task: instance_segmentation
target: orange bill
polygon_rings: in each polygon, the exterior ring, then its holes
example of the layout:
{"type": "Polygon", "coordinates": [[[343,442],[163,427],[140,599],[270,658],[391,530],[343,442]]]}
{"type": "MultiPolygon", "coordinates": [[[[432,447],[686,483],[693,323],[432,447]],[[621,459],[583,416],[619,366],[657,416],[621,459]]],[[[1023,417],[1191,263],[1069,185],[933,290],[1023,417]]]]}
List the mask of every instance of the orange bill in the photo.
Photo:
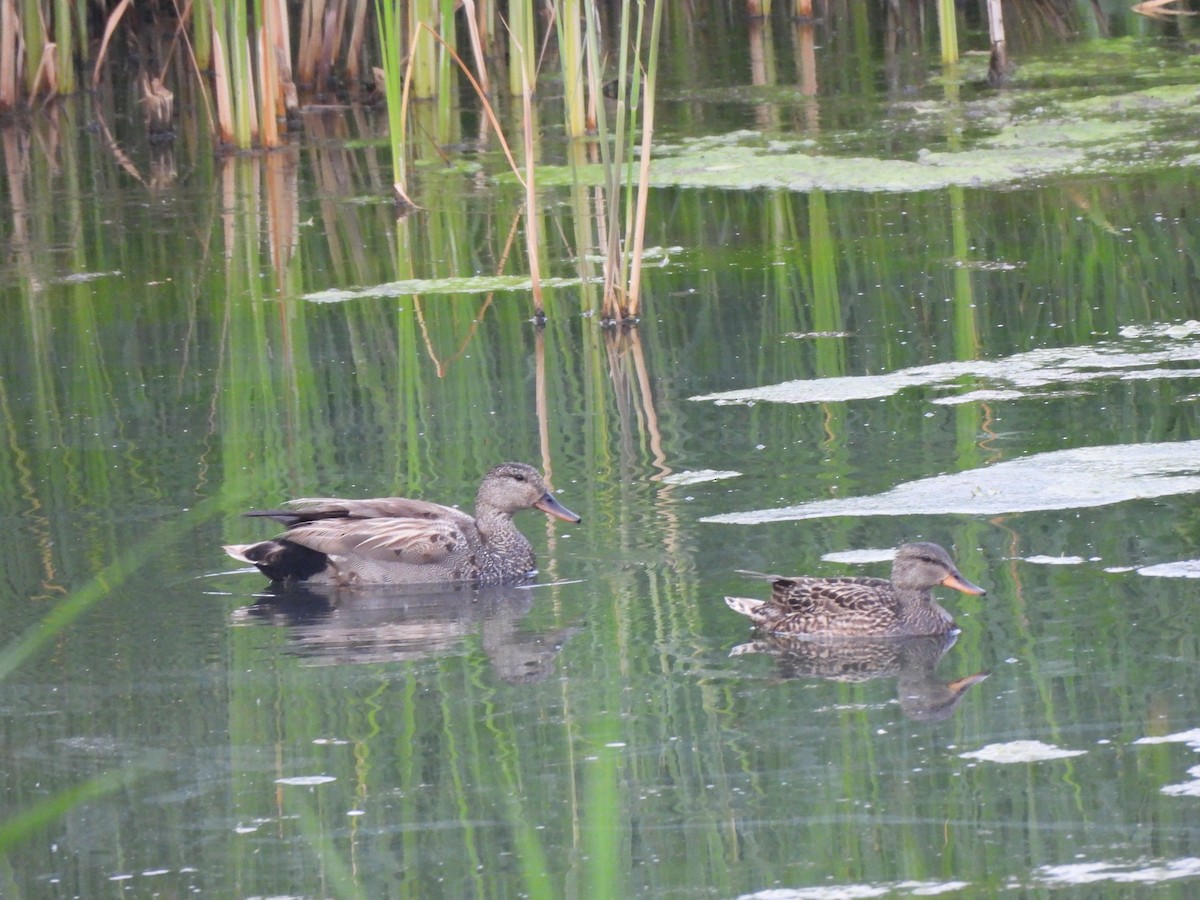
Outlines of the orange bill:
{"type": "Polygon", "coordinates": [[[952,572],[941,581],[942,585],[955,589],[967,594],[974,595],[983,595],[987,592],[982,588],[966,580],[958,572],[952,572]]]}

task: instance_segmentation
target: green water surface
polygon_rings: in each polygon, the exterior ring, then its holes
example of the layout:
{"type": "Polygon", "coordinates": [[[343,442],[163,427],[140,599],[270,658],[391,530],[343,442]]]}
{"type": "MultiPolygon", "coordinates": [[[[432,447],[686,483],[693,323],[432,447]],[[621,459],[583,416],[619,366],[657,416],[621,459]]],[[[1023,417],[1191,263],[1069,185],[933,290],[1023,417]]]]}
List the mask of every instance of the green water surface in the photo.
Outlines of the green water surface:
{"type": "MultiPolygon", "coordinates": [[[[372,121],[338,120],[353,142],[312,139],[277,155],[216,161],[182,135],[167,158],[131,147],[140,183],[92,135],[86,106],[61,108],[49,157],[46,121],[6,135],[0,280],[0,610],[0,820],[0,895],[7,897],[836,897],[954,895],[1190,896],[1200,875],[1200,516],[1200,236],[1194,123],[1167,121],[1195,113],[1191,55],[1153,45],[1155,84],[1112,83],[1147,115],[1104,107],[1105,128],[1082,134],[1097,107],[1063,92],[1042,99],[1073,162],[903,187],[885,183],[888,168],[1036,155],[1051,135],[1013,147],[1041,89],[1078,87],[1050,51],[1000,96],[963,79],[963,97],[924,77],[903,96],[936,123],[888,155],[880,119],[865,113],[839,130],[838,92],[821,96],[825,127],[800,130],[788,98],[734,97],[698,129],[706,102],[678,74],[665,93],[664,163],[650,200],[643,319],[631,332],[602,329],[579,257],[572,187],[543,191],[547,326],[533,325],[525,248],[505,246],[523,196],[504,176],[430,165],[415,188],[422,210],[398,222],[386,200],[387,166],[372,121]],[[541,566],[533,585],[485,591],[279,596],[222,554],[220,544],[269,536],[270,526],[239,514],[292,497],[403,494],[468,506],[483,470],[508,458],[538,464],[581,525],[522,514],[541,566]],[[941,596],[962,627],[954,646],[820,660],[769,653],[722,598],[764,590],[736,570],[886,575],[889,548],[913,538],[943,543],[986,597],[941,596]],[[725,161],[769,174],[762,153],[793,168],[806,153],[871,176],[859,182],[709,183],[677,175],[684,159],[707,166],[766,102],[778,113],[725,161]],[[946,132],[953,111],[969,114],[976,131],[946,132]],[[989,677],[950,698],[953,681],[982,672],[989,677]]],[[[867,106],[896,111],[885,90],[867,106]]]]}

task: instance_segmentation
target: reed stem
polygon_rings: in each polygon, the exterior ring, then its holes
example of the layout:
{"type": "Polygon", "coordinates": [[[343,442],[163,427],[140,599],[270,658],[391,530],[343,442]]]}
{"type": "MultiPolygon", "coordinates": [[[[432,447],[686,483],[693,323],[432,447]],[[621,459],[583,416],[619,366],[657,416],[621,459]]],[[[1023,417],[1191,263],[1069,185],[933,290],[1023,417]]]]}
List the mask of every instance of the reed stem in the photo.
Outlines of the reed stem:
{"type": "Polygon", "coordinates": [[[937,11],[941,50],[941,56],[943,64],[952,64],[957,63],[959,56],[957,39],[956,16],[955,4],[954,0],[938,0],[937,11]]]}

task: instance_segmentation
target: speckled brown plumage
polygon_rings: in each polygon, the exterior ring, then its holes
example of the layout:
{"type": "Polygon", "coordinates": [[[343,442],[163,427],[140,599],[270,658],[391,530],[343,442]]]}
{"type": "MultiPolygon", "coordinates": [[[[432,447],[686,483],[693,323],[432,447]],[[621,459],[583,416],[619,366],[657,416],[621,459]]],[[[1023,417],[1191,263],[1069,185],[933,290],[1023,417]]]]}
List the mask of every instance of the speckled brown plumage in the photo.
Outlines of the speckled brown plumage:
{"type": "Polygon", "coordinates": [[[726,603],[734,610],[749,617],[763,631],[777,634],[855,636],[867,637],[942,634],[955,630],[954,620],[933,598],[931,587],[941,584],[969,594],[984,594],[983,590],[963,578],[944,549],[933,543],[908,543],[897,549],[890,580],[865,577],[837,577],[833,578],[761,576],[772,581],[772,592],[768,601],[726,596],[726,603]]]}
{"type": "Polygon", "coordinates": [[[511,520],[514,512],[535,507],[548,514],[573,523],[581,519],[554,499],[536,468],[520,463],[505,463],[491,469],[484,477],[477,493],[474,517],[460,510],[425,501],[394,497],[356,500],[325,498],[289,501],[286,509],[247,514],[268,517],[289,526],[280,537],[250,545],[229,545],[224,548],[234,558],[254,565],[274,582],[293,581],[340,586],[464,582],[492,584],[525,579],[535,568],[532,546],[511,520]]]}
{"type": "Polygon", "coordinates": [[[988,672],[979,672],[946,682],[935,673],[939,662],[957,640],[956,631],[942,634],[898,637],[860,637],[850,640],[840,636],[792,635],[767,634],[733,648],[730,655],[766,654],[776,659],[778,676],[783,679],[818,678],[832,681],[859,683],[881,678],[896,678],[899,706],[910,719],[935,722],[952,714],[970,688],[988,677],[988,672]]]}

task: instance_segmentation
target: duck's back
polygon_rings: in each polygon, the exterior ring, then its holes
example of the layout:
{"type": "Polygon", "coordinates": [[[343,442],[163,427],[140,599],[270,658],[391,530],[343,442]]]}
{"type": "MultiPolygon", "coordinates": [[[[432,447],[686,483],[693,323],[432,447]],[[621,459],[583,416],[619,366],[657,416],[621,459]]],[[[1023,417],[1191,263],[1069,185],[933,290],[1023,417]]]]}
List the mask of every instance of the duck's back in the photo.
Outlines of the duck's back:
{"type": "Polygon", "coordinates": [[[953,621],[940,606],[928,599],[905,603],[888,580],[870,577],[797,577],[775,579],[770,599],[761,605],[753,617],[761,629],[782,634],[846,636],[883,636],[945,632],[953,627],[953,621]]]}
{"type": "Polygon", "coordinates": [[[774,579],[769,605],[781,615],[805,615],[825,612],[836,614],[885,608],[896,610],[899,604],[888,580],[871,577],[795,577],[774,579]]]}
{"type": "Polygon", "coordinates": [[[248,516],[269,517],[290,527],[303,523],[335,519],[360,520],[383,519],[412,519],[420,521],[442,521],[454,523],[461,527],[474,527],[474,518],[464,511],[432,502],[402,497],[381,497],[361,499],[324,498],[303,498],[290,501],[286,504],[288,509],[250,512],[248,516]]]}

